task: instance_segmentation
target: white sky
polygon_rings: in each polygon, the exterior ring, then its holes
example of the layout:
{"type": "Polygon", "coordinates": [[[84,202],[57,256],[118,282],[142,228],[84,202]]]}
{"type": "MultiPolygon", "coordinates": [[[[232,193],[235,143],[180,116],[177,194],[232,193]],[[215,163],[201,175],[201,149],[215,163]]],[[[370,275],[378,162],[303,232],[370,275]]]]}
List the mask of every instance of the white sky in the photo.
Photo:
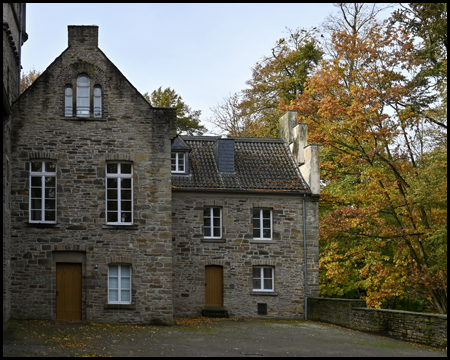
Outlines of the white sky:
{"type": "Polygon", "coordinates": [[[251,67],[264,56],[269,55],[277,40],[288,35],[286,27],[292,29],[318,27],[330,13],[338,11],[331,3],[298,4],[169,4],[45,4],[27,3],[27,32],[29,37],[22,49],[22,71],[27,72],[33,68],[42,71],[67,48],[67,25],[99,25],[99,47],[141,93],[150,93],[160,87],[174,89],[193,110],[202,110],[201,123],[211,130],[213,126],[206,121],[212,115],[210,108],[217,106],[225,96],[238,92],[246,87],[245,81],[251,78],[251,67]]]}

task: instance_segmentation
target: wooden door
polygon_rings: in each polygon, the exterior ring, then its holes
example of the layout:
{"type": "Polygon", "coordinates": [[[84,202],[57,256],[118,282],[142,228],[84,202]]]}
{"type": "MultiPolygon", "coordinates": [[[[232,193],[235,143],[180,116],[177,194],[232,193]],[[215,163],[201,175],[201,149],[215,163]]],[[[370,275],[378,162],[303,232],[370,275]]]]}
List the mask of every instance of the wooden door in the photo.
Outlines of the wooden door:
{"type": "Polygon", "coordinates": [[[82,263],[56,263],[56,319],[81,320],[82,316],[82,263]]]}
{"type": "Polygon", "coordinates": [[[211,265],[205,267],[205,306],[223,306],[223,270],[222,266],[211,265]]]}

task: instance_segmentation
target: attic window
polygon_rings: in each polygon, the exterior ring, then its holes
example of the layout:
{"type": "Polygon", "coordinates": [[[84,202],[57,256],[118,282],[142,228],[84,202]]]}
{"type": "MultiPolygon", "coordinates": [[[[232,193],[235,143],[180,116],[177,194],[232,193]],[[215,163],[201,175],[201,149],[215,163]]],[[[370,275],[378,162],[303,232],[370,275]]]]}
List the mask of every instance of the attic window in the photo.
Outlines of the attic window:
{"type": "Polygon", "coordinates": [[[86,75],[82,75],[77,78],[77,117],[88,117],[90,112],[90,108],[89,104],[90,100],[90,80],[86,75]]]}
{"type": "Polygon", "coordinates": [[[65,116],[68,117],[72,117],[73,111],[73,90],[71,86],[67,86],[65,89],[65,116]]]}
{"type": "Polygon", "coordinates": [[[101,90],[100,86],[96,85],[94,88],[94,117],[101,117],[102,113],[100,112],[102,111],[101,106],[101,90]]]}
{"type": "Polygon", "coordinates": [[[174,173],[185,173],[185,153],[177,152],[172,152],[171,155],[171,172],[174,173]]]}

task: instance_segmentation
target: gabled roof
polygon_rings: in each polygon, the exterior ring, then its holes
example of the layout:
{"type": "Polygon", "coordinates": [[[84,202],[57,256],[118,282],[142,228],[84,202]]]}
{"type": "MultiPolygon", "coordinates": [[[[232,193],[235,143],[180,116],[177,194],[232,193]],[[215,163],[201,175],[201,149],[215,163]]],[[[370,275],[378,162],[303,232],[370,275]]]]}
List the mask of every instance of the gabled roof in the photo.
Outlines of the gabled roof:
{"type": "Polygon", "coordinates": [[[219,172],[212,145],[221,137],[203,136],[183,136],[184,143],[191,148],[189,155],[189,175],[172,175],[172,190],[196,190],[268,192],[309,193],[309,189],[302,177],[285,141],[281,139],[255,138],[233,138],[235,146],[234,151],[235,169],[234,173],[219,172]]]}

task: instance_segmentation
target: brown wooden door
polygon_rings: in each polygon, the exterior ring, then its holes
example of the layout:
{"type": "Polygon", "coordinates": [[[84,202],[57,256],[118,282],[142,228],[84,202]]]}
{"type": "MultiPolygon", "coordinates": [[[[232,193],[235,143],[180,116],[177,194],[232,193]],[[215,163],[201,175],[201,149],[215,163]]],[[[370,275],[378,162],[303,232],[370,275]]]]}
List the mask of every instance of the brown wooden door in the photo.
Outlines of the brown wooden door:
{"type": "Polygon", "coordinates": [[[56,319],[81,320],[82,316],[82,264],[78,263],[56,263],[56,319]]]}
{"type": "Polygon", "coordinates": [[[211,265],[205,267],[205,306],[223,306],[223,270],[222,266],[211,265]]]}

